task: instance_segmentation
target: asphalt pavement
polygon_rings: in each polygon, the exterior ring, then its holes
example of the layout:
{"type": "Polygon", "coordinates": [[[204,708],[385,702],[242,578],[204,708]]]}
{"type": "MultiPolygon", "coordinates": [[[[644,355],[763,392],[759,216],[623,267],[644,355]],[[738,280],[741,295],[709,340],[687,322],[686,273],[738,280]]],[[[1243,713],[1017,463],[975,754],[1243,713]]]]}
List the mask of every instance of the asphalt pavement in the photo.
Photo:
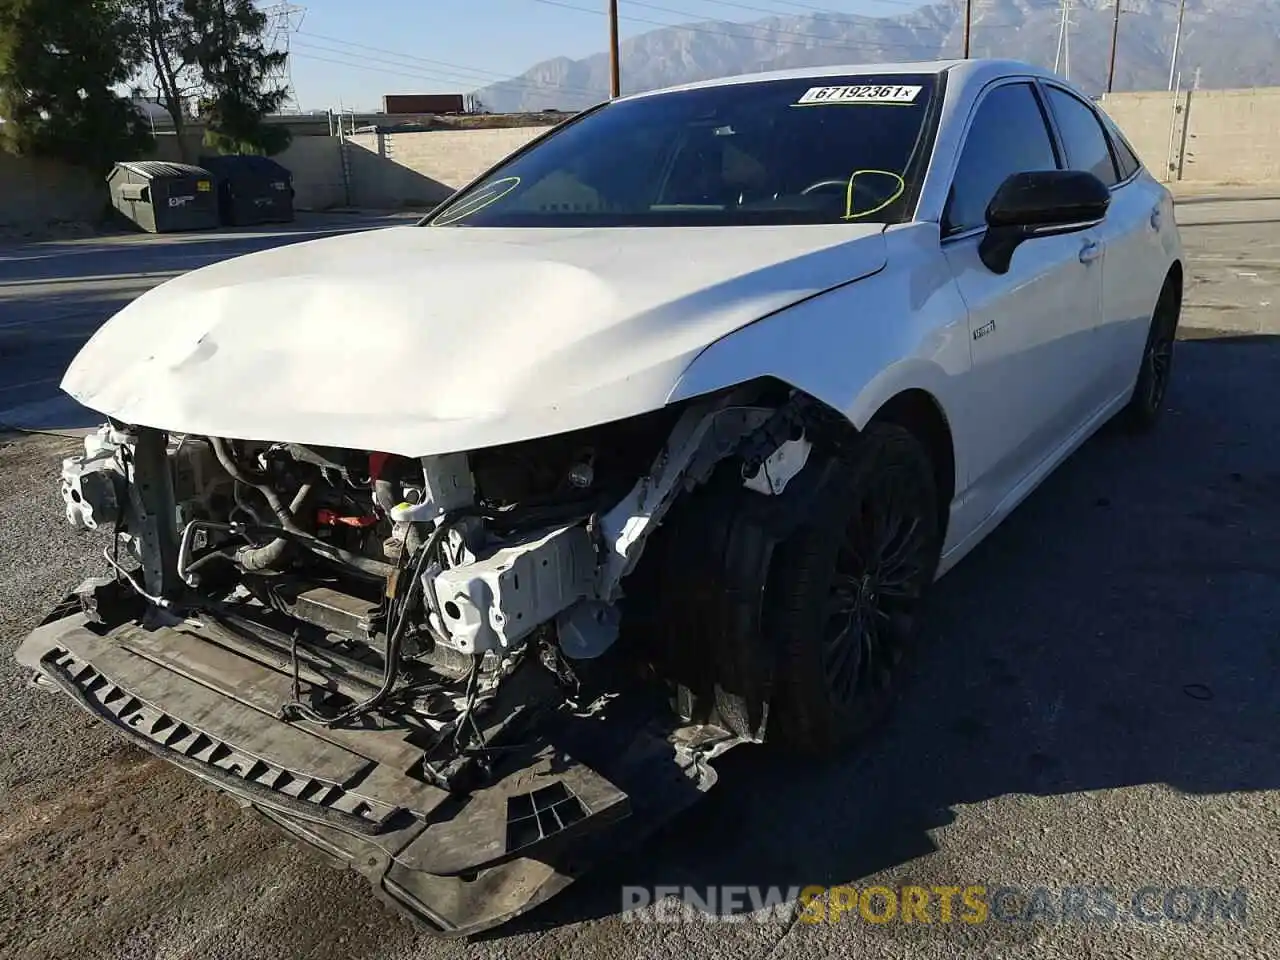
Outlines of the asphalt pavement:
{"type": "Polygon", "coordinates": [[[181,273],[232,257],[290,243],[415,221],[414,214],[341,213],[329,214],[300,213],[296,223],[205,232],[158,235],[123,233],[71,240],[32,243],[0,240],[0,424],[36,428],[70,428],[90,426],[100,419],[58,391],[61,375],[79,348],[105,320],[139,294],[181,273]]]}
{"type": "MultiPolygon", "coordinates": [[[[1137,439],[1108,428],[1090,441],[938,587],[922,656],[890,724],[867,748],[839,762],[815,767],[745,747],[719,760],[721,782],[704,801],[635,853],[607,865],[516,925],[472,945],[431,941],[377,905],[361,879],[318,862],[226,800],[118,741],[64,700],[28,687],[7,652],[68,586],[97,567],[98,538],[75,535],[63,521],[55,471],[72,443],[47,436],[0,439],[0,849],[0,957],[327,958],[792,958],[1259,958],[1280,956],[1280,549],[1280,324],[1272,307],[1280,258],[1280,201],[1230,197],[1179,206],[1190,255],[1186,336],[1178,351],[1169,413],[1154,433],[1137,439]],[[810,923],[790,908],[766,916],[732,908],[673,923],[672,897],[655,908],[623,912],[627,888],[844,886],[1013,889],[1012,906],[980,922],[873,922],[854,910],[838,923],[810,923]],[[1248,911],[1217,920],[1160,904],[1177,887],[1184,904],[1200,890],[1244,891],[1248,911]],[[1085,919],[1061,907],[1066,890],[1113,891],[1122,909],[1085,919]],[[1041,887],[1052,902],[1046,911],[1020,908],[1041,887]],[[1145,912],[1123,908],[1143,888],[1152,888],[1145,912]]],[[[24,311],[51,310],[53,345],[25,330],[29,347],[52,370],[92,321],[59,320],[58,268],[50,262],[45,297],[27,296],[24,311]]],[[[126,257],[94,275],[137,278],[126,257]]],[[[24,364],[0,355],[1,383],[24,364]]]]}

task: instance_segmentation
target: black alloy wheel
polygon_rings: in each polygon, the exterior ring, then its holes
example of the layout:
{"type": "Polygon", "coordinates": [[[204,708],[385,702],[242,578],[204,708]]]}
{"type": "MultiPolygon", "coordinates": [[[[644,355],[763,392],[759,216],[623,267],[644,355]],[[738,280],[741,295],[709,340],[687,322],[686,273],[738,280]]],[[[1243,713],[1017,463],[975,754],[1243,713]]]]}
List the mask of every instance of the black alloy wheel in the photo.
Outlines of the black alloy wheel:
{"type": "Polygon", "coordinates": [[[933,508],[933,490],[896,471],[880,473],[866,488],[838,549],[823,640],[823,662],[831,698],[838,703],[849,706],[888,687],[912,634],[920,601],[933,563],[930,526],[921,517],[933,508]]]}
{"type": "Polygon", "coordinates": [[[874,422],[864,430],[835,481],[816,500],[804,525],[778,549],[767,597],[773,615],[770,632],[780,653],[777,689],[770,721],[770,739],[806,753],[833,754],[862,738],[886,714],[919,624],[921,611],[936,572],[941,545],[942,517],[932,463],[923,445],[903,426],[874,422]]]}
{"type": "Polygon", "coordinates": [[[1175,344],[1180,311],[1180,292],[1171,276],[1161,290],[1148,332],[1133,396],[1122,412],[1122,418],[1129,429],[1138,432],[1147,431],[1156,425],[1163,410],[1172,375],[1175,344]]]}

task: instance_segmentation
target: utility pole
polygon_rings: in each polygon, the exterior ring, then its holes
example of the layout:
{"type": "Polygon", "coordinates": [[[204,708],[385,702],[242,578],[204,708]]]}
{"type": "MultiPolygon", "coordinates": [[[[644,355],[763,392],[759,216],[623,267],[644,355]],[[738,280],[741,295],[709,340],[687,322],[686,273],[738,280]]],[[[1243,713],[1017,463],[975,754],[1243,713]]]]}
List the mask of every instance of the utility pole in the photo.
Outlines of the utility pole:
{"type": "Polygon", "coordinates": [[[1168,88],[1171,92],[1174,88],[1176,68],[1179,56],[1180,44],[1182,30],[1186,4],[1186,0],[1180,0],[1171,61],[1168,84],[1168,88]]]}
{"type": "Polygon", "coordinates": [[[1055,54],[1054,72],[1061,72],[1065,78],[1070,79],[1070,51],[1069,47],[1070,29],[1070,16],[1071,0],[1061,0],[1060,30],[1057,47],[1055,54]]]}
{"type": "Polygon", "coordinates": [[[1064,50],[1064,77],[1069,80],[1071,76],[1070,43],[1070,28],[1071,24],[1070,15],[1072,0],[1065,0],[1066,8],[1066,20],[1064,28],[1063,40],[1064,50]]]}
{"type": "Polygon", "coordinates": [[[972,4],[973,0],[965,0],[965,10],[963,40],[963,56],[966,60],[970,57],[971,43],[972,17],[972,4]]]}
{"type": "Polygon", "coordinates": [[[610,52],[610,99],[616,99],[621,95],[618,13],[618,0],[609,0],[610,52]]]}
{"type": "Polygon", "coordinates": [[[1114,16],[1110,55],[1110,62],[1106,92],[1112,92],[1115,74],[1119,28],[1121,12],[1121,0],[1114,0],[1114,16]]]}

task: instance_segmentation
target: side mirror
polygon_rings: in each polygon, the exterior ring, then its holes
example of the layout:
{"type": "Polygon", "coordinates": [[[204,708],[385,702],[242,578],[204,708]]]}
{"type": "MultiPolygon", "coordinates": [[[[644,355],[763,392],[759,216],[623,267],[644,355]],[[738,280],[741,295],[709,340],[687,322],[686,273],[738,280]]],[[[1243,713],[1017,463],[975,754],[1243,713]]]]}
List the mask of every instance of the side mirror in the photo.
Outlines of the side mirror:
{"type": "Polygon", "coordinates": [[[997,190],[986,211],[987,232],[979,247],[979,254],[984,264],[996,274],[1008,272],[1015,251],[1023,242],[1036,238],[1074,233],[1093,227],[1104,219],[1111,200],[1109,189],[1096,175],[1083,171],[1042,171],[1017,173],[1008,177],[997,190]]]}

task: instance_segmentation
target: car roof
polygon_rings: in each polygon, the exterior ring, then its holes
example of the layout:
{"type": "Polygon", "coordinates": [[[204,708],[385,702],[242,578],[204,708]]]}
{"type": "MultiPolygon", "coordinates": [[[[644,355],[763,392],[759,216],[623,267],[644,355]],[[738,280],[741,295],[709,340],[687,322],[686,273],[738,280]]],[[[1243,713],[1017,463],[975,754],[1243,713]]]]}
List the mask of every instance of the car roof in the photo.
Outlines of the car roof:
{"type": "Polygon", "coordinates": [[[854,77],[868,75],[948,74],[949,82],[964,84],[971,82],[983,83],[1007,75],[1029,75],[1047,77],[1057,77],[1052,71],[1021,61],[1006,59],[958,59],[914,62],[843,64],[756,73],[711,79],[628,95],[620,100],[640,99],[670,93],[697,89],[785,80],[824,79],[834,77],[854,77]]]}

